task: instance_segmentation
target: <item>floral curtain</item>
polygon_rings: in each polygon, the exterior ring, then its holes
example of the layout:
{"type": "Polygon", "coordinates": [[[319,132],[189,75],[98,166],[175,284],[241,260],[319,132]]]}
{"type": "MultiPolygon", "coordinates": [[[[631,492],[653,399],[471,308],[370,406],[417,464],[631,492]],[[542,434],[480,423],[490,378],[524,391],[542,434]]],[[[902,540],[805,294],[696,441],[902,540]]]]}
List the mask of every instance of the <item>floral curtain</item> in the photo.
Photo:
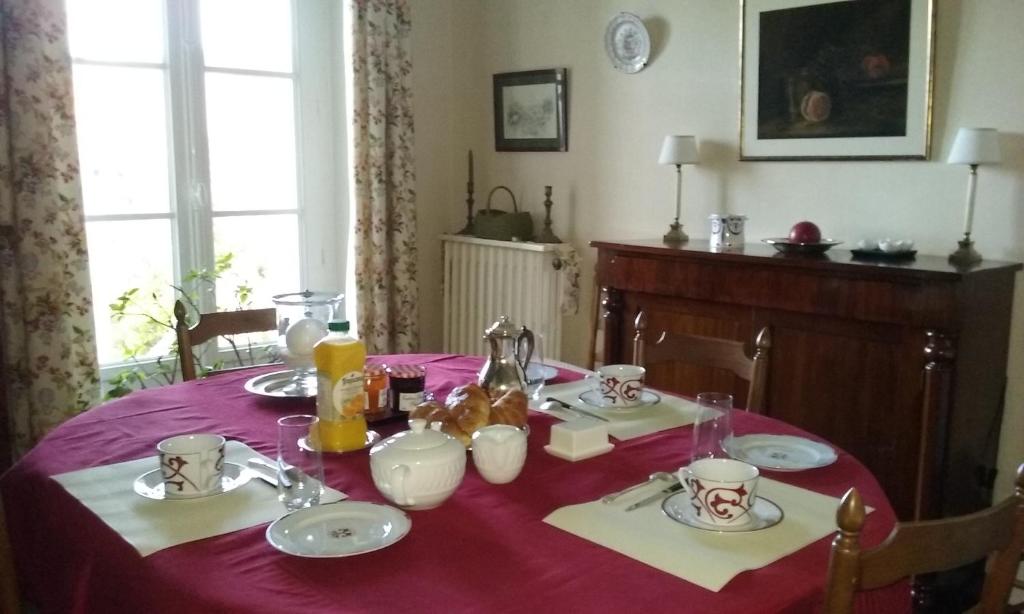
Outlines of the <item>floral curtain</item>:
{"type": "Polygon", "coordinates": [[[411,25],[409,4],[406,0],[351,0],[353,96],[353,119],[355,206],[355,271],[357,314],[360,338],[364,340],[370,353],[396,353],[416,351],[418,347],[418,305],[414,151],[410,41],[411,25]]]}
{"type": "Polygon", "coordinates": [[[9,441],[0,441],[0,467],[25,452],[50,429],[99,399],[99,383],[73,109],[71,65],[67,42],[64,0],[0,0],[0,249],[0,311],[6,417],[9,441]]]}

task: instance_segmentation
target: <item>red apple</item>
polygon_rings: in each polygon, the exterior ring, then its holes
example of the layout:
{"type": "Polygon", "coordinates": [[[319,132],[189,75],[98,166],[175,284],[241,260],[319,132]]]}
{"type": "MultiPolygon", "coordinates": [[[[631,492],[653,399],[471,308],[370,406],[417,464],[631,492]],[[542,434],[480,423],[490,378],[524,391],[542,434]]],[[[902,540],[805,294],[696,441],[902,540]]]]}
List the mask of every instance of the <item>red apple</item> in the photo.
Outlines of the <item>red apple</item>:
{"type": "Polygon", "coordinates": [[[796,243],[819,243],[821,240],[821,232],[817,225],[809,221],[802,221],[793,225],[789,233],[789,241],[796,243]]]}

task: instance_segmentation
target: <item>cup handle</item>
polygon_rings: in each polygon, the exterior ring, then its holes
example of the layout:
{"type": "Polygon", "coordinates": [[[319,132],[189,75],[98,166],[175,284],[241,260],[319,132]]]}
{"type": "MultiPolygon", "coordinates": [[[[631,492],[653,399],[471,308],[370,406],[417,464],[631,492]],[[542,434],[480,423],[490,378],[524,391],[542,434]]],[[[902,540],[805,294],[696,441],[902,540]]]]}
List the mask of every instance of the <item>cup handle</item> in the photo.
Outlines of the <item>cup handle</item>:
{"type": "Polygon", "coordinates": [[[600,378],[599,374],[595,373],[587,373],[584,378],[589,384],[590,390],[596,391],[600,392],[600,378]]]}

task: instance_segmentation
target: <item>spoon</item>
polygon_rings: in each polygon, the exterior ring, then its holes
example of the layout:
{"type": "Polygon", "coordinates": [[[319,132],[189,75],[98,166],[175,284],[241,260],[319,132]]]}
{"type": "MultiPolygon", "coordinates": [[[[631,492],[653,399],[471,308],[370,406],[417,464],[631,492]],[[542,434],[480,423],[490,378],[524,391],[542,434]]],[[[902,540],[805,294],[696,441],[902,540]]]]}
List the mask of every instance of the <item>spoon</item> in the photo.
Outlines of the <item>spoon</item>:
{"type": "Polygon", "coordinates": [[[543,402],[539,405],[540,410],[549,412],[553,409],[564,409],[576,413],[577,415],[581,415],[599,420],[605,422],[610,422],[606,417],[581,409],[557,399],[549,397],[547,401],[543,402]]]}
{"type": "Polygon", "coordinates": [[[601,502],[607,504],[628,493],[659,480],[671,480],[675,479],[673,475],[667,472],[660,471],[651,473],[648,480],[602,497],[601,502]]]}

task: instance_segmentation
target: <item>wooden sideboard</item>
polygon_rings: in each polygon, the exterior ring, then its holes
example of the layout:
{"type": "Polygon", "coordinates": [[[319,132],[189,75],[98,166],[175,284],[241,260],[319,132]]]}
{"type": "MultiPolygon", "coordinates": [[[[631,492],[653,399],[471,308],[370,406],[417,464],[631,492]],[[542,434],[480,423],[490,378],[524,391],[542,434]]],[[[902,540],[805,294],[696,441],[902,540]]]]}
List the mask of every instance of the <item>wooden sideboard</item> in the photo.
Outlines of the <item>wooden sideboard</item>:
{"type": "MultiPolygon", "coordinates": [[[[655,339],[662,330],[736,339],[751,344],[754,333],[767,325],[772,331],[771,361],[765,413],[822,436],[864,461],[881,482],[901,519],[928,518],[964,513],[989,505],[1002,412],[1015,273],[1022,264],[986,261],[968,270],[957,270],[942,257],[924,255],[908,262],[884,263],[855,260],[850,252],[834,249],[820,256],[783,255],[767,245],[748,244],[742,252],[712,253],[706,241],[691,241],[679,247],[667,247],[659,241],[593,241],[598,251],[597,278],[602,291],[605,323],[604,363],[631,362],[633,319],[641,308],[648,314],[648,336],[655,339]]],[[[648,372],[649,385],[689,395],[712,389],[738,391],[737,406],[744,406],[743,391],[731,375],[678,366],[648,372]]]]}

